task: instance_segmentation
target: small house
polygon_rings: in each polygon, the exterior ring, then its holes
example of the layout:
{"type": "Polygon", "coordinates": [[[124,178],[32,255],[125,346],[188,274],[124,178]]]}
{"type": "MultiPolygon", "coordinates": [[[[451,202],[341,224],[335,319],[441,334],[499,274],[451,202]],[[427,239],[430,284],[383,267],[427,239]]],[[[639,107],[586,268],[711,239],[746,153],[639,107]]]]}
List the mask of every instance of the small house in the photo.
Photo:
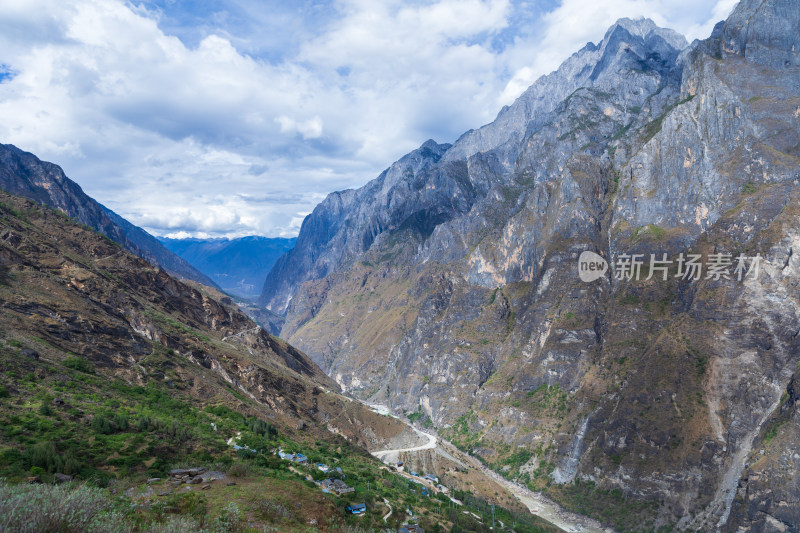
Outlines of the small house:
{"type": "Polygon", "coordinates": [[[355,489],[349,486],[341,480],[337,479],[327,479],[320,482],[320,486],[323,491],[333,492],[340,496],[344,494],[351,493],[355,491],[355,489]]]}
{"type": "Polygon", "coordinates": [[[335,479],[333,482],[333,487],[335,492],[340,495],[348,493],[351,493],[355,491],[355,489],[349,486],[341,480],[335,479]]]}
{"type": "Polygon", "coordinates": [[[426,474],[423,479],[425,479],[437,484],[439,483],[439,479],[437,476],[430,474],[426,474]]]}
{"type": "Polygon", "coordinates": [[[425,533],[423,528],[416,524],[406,524],[398,529],[398,533],[425,533]]]}
{"type": "Polygon", "coordinates": [[[307,463],[307,457],[300,453],[295,454],[291,453],[285,453],[282,449],[277,453],[281,459],[301,464],[307,463]]]}
{"type": "Polygon", "coordinates": [[[364,514],[366,511],[366,503],[359,503],[357,504],[352,504],[347,506],[346,511],[351,514],[358,515],[364,514]]]}

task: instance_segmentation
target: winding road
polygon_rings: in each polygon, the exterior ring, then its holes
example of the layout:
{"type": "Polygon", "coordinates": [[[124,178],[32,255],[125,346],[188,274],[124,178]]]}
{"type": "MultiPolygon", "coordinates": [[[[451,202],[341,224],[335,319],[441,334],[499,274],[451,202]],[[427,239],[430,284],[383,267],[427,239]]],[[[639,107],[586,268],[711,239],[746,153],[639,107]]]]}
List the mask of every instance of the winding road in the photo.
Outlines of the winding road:
{"type": "Polygon", "coordinates": [[[400,453],[407,452],[413,452],[427,450],[436,448],[438,444],[437,437],[422,431],[412,426],[409,426],[421,437],[429,440],[425,444],[417,446],[390,450],[383,450],[371,452],[372,455],[384,462],[397,462],[397,459],[400,453]]]}
{"type": "MultiPolygon", "coordinates": [[[[596,533],[613,533],[612,529],[604,528],[595,520],[562,510],[559,505],[540,494],[534,492],[523,486],[508,480],[486,467],[474,458],[462,452],[449,442],[434,435],[427,433],[407,424],[412,429],[421,437],[429,439],[425,444],[405,448],[374,451],[370,453],[382,461],[389,464],[396,463],[400,453],[421,451],[438,448],[449,454],[456,454],[487,476],[507,490],[534,515],[547,521],[567,532],[596,533]]],[[[374,411],[387,416],[393,416],[385,406],[368,405],[374,411]]],[[[384,520],[390,515],[391,511],[385,516],[384,520]]]]}

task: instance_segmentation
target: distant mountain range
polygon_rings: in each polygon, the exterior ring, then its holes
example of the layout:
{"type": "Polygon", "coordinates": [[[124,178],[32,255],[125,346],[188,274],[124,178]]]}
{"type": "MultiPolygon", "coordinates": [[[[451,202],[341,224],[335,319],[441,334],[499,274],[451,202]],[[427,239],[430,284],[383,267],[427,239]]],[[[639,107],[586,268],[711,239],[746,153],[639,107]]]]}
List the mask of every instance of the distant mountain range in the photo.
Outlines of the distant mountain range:
{"type": "Polygon", "coordinates": [[[38,203],[58,210],[111,239],[138,256],[176,276],[210,286],[216,286],[211,279],[162,245],[155,237],[121,217],[86,194],[79,185],[67,177],[58,165],[40,160],[34,155],[11,145],[0,144],[0,188],[12,194],[31,199],[38,203]]]}
{"type": "Polygon", "coordinates": [[[161,243],[168,249],[182,258],[213,280],[223,290],[233,295],[245,298],[256,298],[260,294],[267,274],[279,257],[294,247],[297,238],[271,238],[255,236],[233,239],[176,239],[160,238],[161,243]]]}

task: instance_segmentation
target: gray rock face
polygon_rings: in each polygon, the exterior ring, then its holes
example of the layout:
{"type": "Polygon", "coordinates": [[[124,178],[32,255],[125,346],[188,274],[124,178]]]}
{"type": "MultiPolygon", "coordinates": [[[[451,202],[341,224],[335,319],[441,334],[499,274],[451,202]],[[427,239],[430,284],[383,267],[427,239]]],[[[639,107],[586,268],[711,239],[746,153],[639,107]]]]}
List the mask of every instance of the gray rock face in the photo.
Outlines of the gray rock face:
{"type": "Polygon", "coordinates": [[[709,39],[686,46],[682,38],[647,21],[623,20],[613,26],[599,45],[588,45],[553,73],[539,80],[491,124],[465,134],[452,147],[427,143],[359,190],[333,194],[306,219],[296,247],[269,274],[262,299],[272,310],[287,313],[282,335],[303,350],[350,392],[405,412],[514,478],[570,506],[598,502],[592,513],[620,530],[673,526],[678,530],[800,530],[796,459],[794,410],[788,407],[800,358],[800,294],[797,283],[800,273],[800,69],[794,62],[800,3],[745,0],[709,39]],[[676,259],[681,254],[762,257],[759,272],[744,280],[706,277],[693,281],[681,277],[674,262],[664,279],[647,264],[639,281],[606,275],[591,284],[578,279],[577,258],[587,249],[611,260],[625,253],[676,259]],[[626,498],[608,498],[608,489],[618,489],[626,498]]]}
{"type": "Polygon", "coordinates": [[[261,299],[268,309],[277,312],[284,312],[296,290],[296,286],[304,281],[323,278],[369,249],[378,234],[407,227],[426,235],[437,224],[469,209],[473,192],[468,182],[463,179],[459,182],[459,176],[464,174],[464,163],[436,166],[442,155],[450,146],[428,141],[418,149],[402,158],[365,187],[331,194],[304,221],[295,247],[301,250],[297,253],[291,252],[279,259],[267,277],[261,299]]]}
{"type": "Polygon", "coordinates": [[[40,160],[32,154],[23,151],[12,145],[0,145],[0,186],[9,193],[25,197],[58,210],[101,233],[122,246],[127,250],[179,277],[192,280],[210,286],[217,286],[210,279],[182,259],[165,248],[157,239],[100,204],[85,194],[78,184],[68,178],[59,166],[40,160]]]}
{"type": "Polygon", "coordinates": [[[722,53],[726,55],[733,54],[746,57],[748,61],[779,69],[800,66],[800,14],[797,9],[797,2],[793,0],[763,0],[757,1],[742,2],[726,22],[721,36],[722,46],[722,53]]]}

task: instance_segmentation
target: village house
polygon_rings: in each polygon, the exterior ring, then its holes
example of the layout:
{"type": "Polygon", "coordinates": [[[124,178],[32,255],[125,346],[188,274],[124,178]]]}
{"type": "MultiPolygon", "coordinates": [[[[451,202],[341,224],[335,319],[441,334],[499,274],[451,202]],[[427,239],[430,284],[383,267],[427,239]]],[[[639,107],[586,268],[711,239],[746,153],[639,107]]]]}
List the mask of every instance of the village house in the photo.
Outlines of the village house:
{"type": "Polygon", "coordinates": [[[291,453],[286,453],[281,450],[277,453],[281,459],[286,460],[300,464],[307,464],[308,460],[306,456],[300,453],[293,454],[291,453]]]}
{"type": "Polygon", "coordinates": [[[329,492],[333,492],[340,496],[344,494],[351,493],[355,491],[355,489],[349,486],[341,480],[337,479],[327,479],[320,482],[320,487],[324,490],[329,492]]]}
{"type": "Polygon", "coordinates": [[[366,505],[363,503],[356,504],[352,504],[346,507],[346,511],[351,514],[358,515],[364,514],[366,511],[366,505]]]}

